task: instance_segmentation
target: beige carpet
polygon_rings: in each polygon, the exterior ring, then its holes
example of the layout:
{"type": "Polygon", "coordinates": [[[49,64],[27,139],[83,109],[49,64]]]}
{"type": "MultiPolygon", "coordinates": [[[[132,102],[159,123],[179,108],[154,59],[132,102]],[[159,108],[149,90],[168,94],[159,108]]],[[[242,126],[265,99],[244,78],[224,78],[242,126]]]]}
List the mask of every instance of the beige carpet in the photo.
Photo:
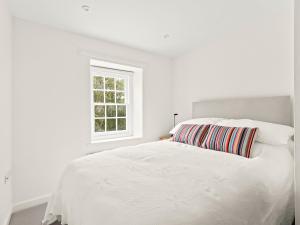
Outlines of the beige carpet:
{"type": "MultiPolygon", "coordinates": [[[[38,206],[28,209],[18,212],[13,214],[11,218],[10,225],[41,225],[41,222],[44,216],[45,211],[46,207],[46,203],[42,205],[38,206]]],[[[55,223],[52,225],[59,225],[59,223],[55,223]]]]}

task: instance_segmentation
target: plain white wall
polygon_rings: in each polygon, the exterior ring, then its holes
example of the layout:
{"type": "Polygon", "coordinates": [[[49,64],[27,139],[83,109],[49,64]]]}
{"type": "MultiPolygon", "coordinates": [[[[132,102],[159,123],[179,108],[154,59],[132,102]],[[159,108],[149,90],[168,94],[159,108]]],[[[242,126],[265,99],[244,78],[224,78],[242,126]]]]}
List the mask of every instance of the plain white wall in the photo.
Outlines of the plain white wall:
{"type": "Polygon", "coordinates": [[[6,0],[0,0],[0,100],[1,104],[0,117],[0,181],[0,223],[1,225],[5,224],[9,216],[11,209],[11,182],[4,184],[4,177],[10,173],[11,167],[12,136],[12,21],[6,0]]]}
{"type": "Polygon", "coordinates": [[[172,125],[171,96],[171,62],[168,58],[98,40],[92,39],[40,25],[16,19],[14,29],[15,42],[14,47],[14,143],[13,175],[14,183],[14,204],[47,194],[53,191],[64,167],[69,161],[83,155],[87,152],[101,150],[125,145],[129,145],[158,139],[160,135],[167,133],[172,125]],[[137,66],[142,66],[144,70],[143,84],[144,136],[141,140],[121,141],[116,143],[98,144],[90,144],[89,72],[89,58],[79,52],[83,51],[91,52],[102,59],[137,66]]]}
{"type": "Polygon", "coordinates": [[[207,99],[234,97],[282,95],[293,95],[293,0],[282,1],[282,6],[275,10],[271,6],[258,13],[253,12],[253,18],[245,18],[248,20],[243,21],[244,17],[242,15],[227,26],[231,28],[210,38],[196,49],[174,60],[173,78],[173,111],[179,114],[178,120],[182,120],[191,117],[192,106],[192,102],[207,99]]]}
{"type": "Polygon", "coordinates": [[[300,145],[300,5],[299,1],[295,1],[295,12],[294,10],[295,18],[295,52],[294,50],[295,59],[294,64],[295,62],[294,70],[295,68],[294,75],[294,86],[295,94],[294,98],[295,120],[295,182],[296,192],[295,196],[296,210],[296,225],[300,225],[300,190],[299,192],[300,186],[300,151],[299,153],[300,145]]]}

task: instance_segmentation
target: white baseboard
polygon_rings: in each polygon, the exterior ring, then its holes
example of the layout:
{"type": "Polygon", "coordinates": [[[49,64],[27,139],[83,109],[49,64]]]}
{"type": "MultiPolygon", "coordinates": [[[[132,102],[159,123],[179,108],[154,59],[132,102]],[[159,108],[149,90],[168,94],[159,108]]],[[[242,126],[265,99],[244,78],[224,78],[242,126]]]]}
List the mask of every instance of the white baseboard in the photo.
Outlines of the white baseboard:
{"type": "Polygon", "coordinates": [[[13,213],[20,211],[36,206],[46,203],[47,203],[51,195],[49,194],[46,195],[37,197],[33,199],[28,200],[16,203],[13,207],[13,213]]]}

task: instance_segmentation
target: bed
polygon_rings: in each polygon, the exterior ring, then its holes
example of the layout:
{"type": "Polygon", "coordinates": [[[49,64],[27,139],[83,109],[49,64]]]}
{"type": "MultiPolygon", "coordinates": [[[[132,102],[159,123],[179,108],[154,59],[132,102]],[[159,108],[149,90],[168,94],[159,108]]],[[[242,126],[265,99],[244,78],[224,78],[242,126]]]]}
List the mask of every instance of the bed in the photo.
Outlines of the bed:
{"type": "MultiPolygon", "coordinates": [[[[48,205],[43,223],[48,225],[59,219],[62,224],[77,225],[204,225],[271,225],[290,224],[293,217],[293,158],[287,146],[275,146],[256,142],[253,146],[252,155],[250,159],[231,154],[218,152],[180,143],[167,140],[120,148],[94,154],[76,160],[68,164],[62,176],[59,184],[48,205]]],[[[260,120],[285,124],[292,124],[291,112],[285,107],[290,105],[288,97],[264,98],[229,100],[197,102],[193,104],[193,117],[200,117],[207,113],[213,116],[231,116],[237,111],[236,107],[241,107],[239,116],[243,117],[243,112],[249,113],[248,107],[252,108],[254,103],[260,112],[260,120]],[[230,108],[235,112],[230,115],[230,108]],[[225,109],[230,104],[235,105],[225,109]]],[[[256,119],[255,113],[247,116],[256,119]]]]}

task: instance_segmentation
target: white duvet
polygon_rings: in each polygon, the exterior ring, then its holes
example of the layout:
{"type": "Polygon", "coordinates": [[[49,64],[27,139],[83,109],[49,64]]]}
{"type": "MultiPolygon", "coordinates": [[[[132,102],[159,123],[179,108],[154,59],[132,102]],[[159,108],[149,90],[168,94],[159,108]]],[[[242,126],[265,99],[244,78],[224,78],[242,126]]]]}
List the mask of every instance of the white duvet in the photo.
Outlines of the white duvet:
{"type": "Polygon", "coordinates": [[[293,161],[288,149],[281,147],[255,143],[253,158],[249,159],[231,154],[214,151],[169,141],[161,141],[130,147],[122,148],[95,154],[76,160],[69,164],[63,174],[59,185],[48,205],[44,221],[45,224],[49,224],[57,219],[61,220],[62,224],[77,225],[271,225],[284,224],[288,215],[292,215],[292,209],[287,210],[288,201],[291,196],[293,177],[293,161]]]}

